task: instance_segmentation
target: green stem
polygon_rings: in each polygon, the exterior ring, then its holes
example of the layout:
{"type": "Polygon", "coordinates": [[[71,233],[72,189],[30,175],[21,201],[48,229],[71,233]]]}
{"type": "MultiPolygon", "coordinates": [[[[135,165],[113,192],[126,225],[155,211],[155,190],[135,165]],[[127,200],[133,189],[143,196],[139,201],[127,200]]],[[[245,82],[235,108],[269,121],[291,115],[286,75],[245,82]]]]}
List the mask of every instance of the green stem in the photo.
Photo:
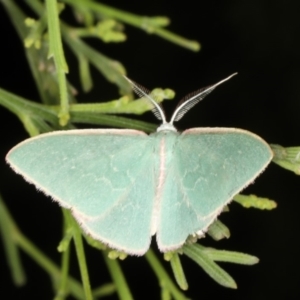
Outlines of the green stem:
{"type": "Polygon", "coordinates": [[[18,234],[17,229],[12,223],[9,219],[7,210],[0,194],[0,232],[2,233],[4,248],[7,259],[8,265],[10,269],[13,281],[14,281],[15,285],[20,286],[24,285],[26,282],[26,276],[22,266],[21,260],[17,246],[15,242],[16,238],[18,234]]]}
{"type": "Polygon", "coordinates": [[[169,41],[193,51],[199,51],[201,45],[196,41],[187,40],[181,36],[175,34],[162,28],[152,20],[152,18],[137,15],[105,5],[101,3],[87,0],[83,1],[79,0],[62,0],[70,5],[81,7],[84,6],[84,9],[88,9],[106,16],[123,22],[144,30],[149,33],[157,35],[169,41]]]}
{"type": "Polygon", "coordinates": [[[92,300],[92,294],[88,271],[86,261],[83,244],[82,238],[81,231],[79,228],[77,223],[71,215],[69,211],[64,215],[66,215],[69,223],[72,224],[73,232],[73,237],[75,245],[76,252],[80,270],[81,276],[82,281],[85,294],[85,299],[88,300],[92,300]]]}
{"type": "Polygon", "coordinates": [[[101,285],[101,287],[100,287],[93,289],[93,294],[94,298],[101,297],[110,296],[116,292],[116,289],[114,284],[112,283],[108,283],[101,285]]]}
{"type": "Polygon", "coordinates": [[[16,115],[21,114],[27,114],[33,116],[37,116],[41,119],[44,119],[53,124],[57,123],[56,111],[52,108],[48,106],[37,103],[16,95],[5,90],[0,88],[0,104],[5,107],[16,115]]]}
{"type": "Polygon", "coordinates": [[[147,132],[154,132],[157,127],[157,126],[153,125],[153,124],[141,121],[128,118],[111,115],[99,114],[99,115],[91,113],[73,113],[71,114],[72,122],[77,123],[81,123],[97,125],[97,124],[102,125],[114,127],[132,129],[141,130],[147,132]]]}
{"type": "MultiPolygon", "coordinates": [[[[62,253],[61,264],[61,268],[62,276],[57,294],[54,300],[63,300],[67,297],[68,293],[68,289],[67,286],[69,270],[70,258],[70,243],[68,243],[68,245],[64,250],[62,253]]],[[[69,228],[68,225],[66,218],[67,219],[66,215],[67,213],[65,209],[62,209],[63,214],[64,218],[64,235],[66,235],[69,228]]]]}
{"type": "Polygon", "coordinates": [[[67,86],[66,75],[64,74],[68,73],[68,67],[64,55],[61,37],[59,20],[58,16],[59,14],[56,0],[46,0],[47,14],[48,25],[49,39],[49,53],[48,58],[53,56],[55,64],[57,75],[60,93],[61,106],[61,110],[59,116],[61,127],[67,124],[69,120],[69,106],[67,86]]]}
{"type": "Polygon", "coordinates": [[[187,299],[177,288],[157,258],[154,253],[151,249],[149,249],[145,256],[148,262],[155,273],[162,287],[166,287],[170,292],[174,298],[174,299],[179,300],[187,300],[187,299]]]}
{"type": "MultiPolygon", "coordinates": [[[[14,221],[1,198],[0,199],[0,212],[1,226],[4,221],[7,229],[13,230],[13,232],[9,232],[10,236],[14,236],[13,242],[18,246],[28,255],[43,269],[53,278],[54,282],[58,282],[61,278],[62,275],[59,267],[56,265],[45,255],[28,239],[20,232],[14,221]]],[[[68,288],[71,294],[77,299],[85,299],[83,290],[80,283],[76,280],[69,276],[68,281],[68,288]]]]}
{"type": "Polygon", "coordinates": [[[62,273],[61,278],[60,285],[56,295],[55,300],[64,300],[68,295],[68,276],[69,272],[70,256],[70,247],[69,247],[62,253],[62,257],[61,272],[62,273]]]}
{"type": "Polygon", "coordinates": [[[128,286],[125,278],[117,260],[115,259],[111,259],[107,257],[107,253],[103,251],[103,256],[110,273],[111,276],[114,282],[120,299],[123,300],[133,300],[130,290],[128,286]]]}

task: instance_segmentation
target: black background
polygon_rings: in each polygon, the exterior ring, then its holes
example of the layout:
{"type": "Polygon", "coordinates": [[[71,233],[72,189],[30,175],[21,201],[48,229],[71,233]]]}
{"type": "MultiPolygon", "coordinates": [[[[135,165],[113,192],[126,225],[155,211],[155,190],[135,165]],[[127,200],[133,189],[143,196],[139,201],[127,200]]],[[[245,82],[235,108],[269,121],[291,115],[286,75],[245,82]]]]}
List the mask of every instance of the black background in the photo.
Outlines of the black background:
{"type": "MultiPolygon", "coordinates": [[[[206,99],[192,110],[176,126],[182,130],[192,127],[234,127],[246,129],[259,135],[268,142],[289,146],[300,145],[299,127],[300,89],[300,22],[299,18],[300,4],[298,0],[282,1],[278,0],[228,1],[149,1],[105,1],[113,6],[142,15],[168,15],[172,21],[169,30],[202,43],[201,52],[195,53],[126,25],[128,40],[125,44],[104,44],[97,42],[92,43],[99,51],[122,62],[127,69],[128,76],[150,89],[156,87],[173,88],[177,94],[177,99],[194,90],[216,82],[235,72],[240,74],[218,88],[206,99]]],[[[223,299],[299,299],[299,245],[298,241],[300,204],[299,197],[299,177],[272,164],[245,192],[277,200],[278,208],[271,212],[251,209],[247,210],[234,203],[230,207],[231,212],[220,217],[231,229],[231,239],[217,243],[208,238],[202,241],[205,245],[252,254],[260,257],[260,264],[251,267],[227,264],[221,264],[235,279],[239,290],[230,290],[217,285],[198,267],[184,256],[182,260],[190,287],[186,295],[194,299],[212,299],[219,295],[223,299]]],[[[3,159],[10,148],[27,137],[25,130],[15,116],[0,106],[0,192],[20,228],[37,246],[59,264],[59,254],[55,251],[61,235],[61,215],[59,207],[12,172],[3,159]]],[[[15,32],[2,6],[0,4],[0,66],[0,87],[34,101],[40,101],[25,58],[22,44],[15,32]]],[[[51,280],[32,260],[22,253],[22,258],[28,278],[27,285],[18,289],[12,283],[1,243],[0,250],[0,297],[4,299],[53,299],[51,280]]],[[[160,293],[156,278],[144,258],[132,257],[121,263],[135,299],[159,299],[160,293]]],[[[70,51],[66,51],[70,70],[69,78],[79,91],[80,101],[105,101],[119,97],[117,89],[105,81],[97,72],[93,72],[96,88],[86,96],[82,93],[76,73],[77,69],[76,61],[70,51]]],[[[87,257],[93,286],[111,280],[99,253],[88,248],[87,257]]],[[[165,104],[167,113],[171,115],[177,100],[165,104]]],[[[140,119],[156,122],[155,117],[148,113],[140,119]]],[[[71,271],[79,278],[75,258],[71,271]]]]}

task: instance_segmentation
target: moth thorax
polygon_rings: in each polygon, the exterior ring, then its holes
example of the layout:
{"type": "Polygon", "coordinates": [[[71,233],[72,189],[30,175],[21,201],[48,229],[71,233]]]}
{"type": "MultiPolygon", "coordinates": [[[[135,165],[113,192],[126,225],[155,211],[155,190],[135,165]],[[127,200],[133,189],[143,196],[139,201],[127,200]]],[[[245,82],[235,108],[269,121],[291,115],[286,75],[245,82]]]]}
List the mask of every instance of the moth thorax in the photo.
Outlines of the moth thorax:
{"type": "Polygon", "coordinates": [[[156,131],[158,132],[163,131],[170,131],[177,132],[177,131],[173,124],[169,123],[164,123],[162,124],[158,127],[156,131]]]}

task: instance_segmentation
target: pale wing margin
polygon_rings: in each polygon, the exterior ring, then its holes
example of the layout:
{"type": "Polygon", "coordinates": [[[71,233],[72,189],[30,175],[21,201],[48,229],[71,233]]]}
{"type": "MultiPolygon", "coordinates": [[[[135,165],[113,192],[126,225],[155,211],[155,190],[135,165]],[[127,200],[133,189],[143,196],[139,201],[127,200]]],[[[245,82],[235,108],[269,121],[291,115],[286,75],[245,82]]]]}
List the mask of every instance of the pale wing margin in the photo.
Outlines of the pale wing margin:
{"type": "Polygon", "coordinates": [[[173,194],[175,207],[168,208],[172,199],[164,198],[162,206],[162,217],[160,221],[163,225],[159,227],[158,242],[163,249],[174,249],[180,244],[191,234],[206,231],[209,225],[214,221],[225,205],[229,203],[234,195],[238,193],[254,180],[265,168],[271,160],[273,155],[272,151],[266,142],[254,134],[244,130],[232,128],[196,128],[187,130],[180,135],[174,149],[173,180],[166,180],[166,188],[169,194],[173,194]],[[165,227],[164,220],[174,220],[167,233],[165,227]]]}
{"type": "MultiPolygon", "coordinates": [[[[82,223],[87,223],[89,218],[98,218],[116,207],[121,198],[124,199],[124,195],[128,193],[128,186],[132,186],[133,181],[137,185],[136,189],[139,190],[138,179],[141,161],[150,168],[152,158],[148,151],[151,143],[151,138],[143,132],[134,130],[106,130],[91,129],[87,130],[76,130],[62,131],[45,134],[27,140],[14,147],[8,154],[6,158],[8,162],[15,171],[23,176],[28,182],[32,183],[40,190],[51,197],[64,207],[72,209],[82,223]]],[[[145,195],[142,200],[144,208],[148,210],[153,204],[153,199],[145,195]]],[[[151,215],[148,220],[139,220],[139,226],[148,227],[150,232],[151,215]]],[[[119,226],[120,231],[124,230],[119,226]]],[[[144,235],[149,234],[145,231],[144,235]]]]}

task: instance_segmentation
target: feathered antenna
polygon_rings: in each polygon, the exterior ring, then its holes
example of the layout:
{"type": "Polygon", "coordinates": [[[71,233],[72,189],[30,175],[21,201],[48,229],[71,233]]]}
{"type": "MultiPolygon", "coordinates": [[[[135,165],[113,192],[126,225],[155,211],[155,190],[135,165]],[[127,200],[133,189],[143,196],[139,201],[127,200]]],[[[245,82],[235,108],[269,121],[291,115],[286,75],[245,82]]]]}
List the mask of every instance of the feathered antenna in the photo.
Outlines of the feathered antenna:
{"type": "Polygon", "coordinates": [[[218,86],[231,78],[237,74],[236,72],[228,77],[213,85],[201,89],[189,94],[182,99],[175,110],[169,123],[172,125],[175,121],[179,121],[185,114],[187,112],[199,102],[202,100],[218,86]]]}
{"type": "Polygon", "coordinates": [[[149,100],[153,107],[151,110],[158,120],[162,120],[163,125],[164,124],[167,123],[166,120],[165,114],[161,105],[155,100],[155,96],[152,98],[150,95],[150,91],[144,87],[129,79],[128,77],[124,76],[124,77],[131,85],[133,90],[139,97],[143,98],[143,97],[149,100]]]}

